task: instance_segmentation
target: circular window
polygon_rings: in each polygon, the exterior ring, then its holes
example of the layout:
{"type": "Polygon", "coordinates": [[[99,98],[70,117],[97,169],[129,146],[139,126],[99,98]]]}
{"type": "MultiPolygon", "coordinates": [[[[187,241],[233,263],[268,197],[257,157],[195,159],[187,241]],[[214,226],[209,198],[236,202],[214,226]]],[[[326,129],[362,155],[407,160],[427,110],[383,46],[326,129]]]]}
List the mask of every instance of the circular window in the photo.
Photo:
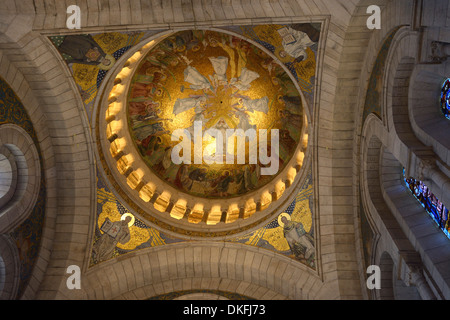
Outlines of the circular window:
{"type": "Polygon", "coordinates": [[[441,94],[441,110],[446,118],[450,120],[450,78],[444,82],[444,83],[442,87],[441,94]]]}

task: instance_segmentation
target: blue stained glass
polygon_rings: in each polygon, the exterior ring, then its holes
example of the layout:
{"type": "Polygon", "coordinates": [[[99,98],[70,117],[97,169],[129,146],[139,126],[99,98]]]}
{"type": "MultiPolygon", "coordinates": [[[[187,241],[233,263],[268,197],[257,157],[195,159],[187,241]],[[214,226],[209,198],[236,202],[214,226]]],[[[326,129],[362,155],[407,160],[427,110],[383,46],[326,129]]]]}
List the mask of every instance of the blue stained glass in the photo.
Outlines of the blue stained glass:
{"type": "Polygon", "coordinates": [[[450,120],[450,78],[444,82],[444,83],[442,87],[441,96],[441,109],[446,118],[450,120]]]}
{"type": "Polygon", "coordinates": [[[413,178],[406,178],[405,174],[405,170],[403,170],[404,176],[404,180],[407,186],[416,199],[418,200],[428,213],[435,222],[448,238],[450,238],[450,223],[448,215],[449,211],[440,200],[436,198],[436,197],[426,185],[421,181],[417,180],[413,178]]]}

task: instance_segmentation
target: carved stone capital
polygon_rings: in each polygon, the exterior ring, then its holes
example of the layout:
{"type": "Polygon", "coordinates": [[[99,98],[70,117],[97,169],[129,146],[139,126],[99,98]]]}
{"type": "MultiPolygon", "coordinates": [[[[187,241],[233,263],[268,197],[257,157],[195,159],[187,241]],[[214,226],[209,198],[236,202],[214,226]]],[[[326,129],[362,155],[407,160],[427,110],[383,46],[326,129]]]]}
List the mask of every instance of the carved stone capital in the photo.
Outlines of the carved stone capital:
{"type": "Polygon", "coordinates": [[[440,63],[445,61],[449,56],[450,58],[450,44],[442,42],[436,41],[431,42],[430,55],[429,57],[432,62],[440,63]]]}
{"type": "Polygon", "coordinates": [[[408,266],[408,270],[406,275],[405,284],[408,286],[415,286],[423,300],[435,300],[436,298],[427,281],[425,277],[423,268],[421,264],[413,264],[408,266]]]}
{"type": "Polygon", "coordinates": [[[416,177],[417,179],[422,181],[427,180],[427,179],[430,175],[430,174],[436,167],[436,162],[434,159],[428,158],[424,158],[426,159],[421,159],[418,163],[416,173],[416,177]]]}

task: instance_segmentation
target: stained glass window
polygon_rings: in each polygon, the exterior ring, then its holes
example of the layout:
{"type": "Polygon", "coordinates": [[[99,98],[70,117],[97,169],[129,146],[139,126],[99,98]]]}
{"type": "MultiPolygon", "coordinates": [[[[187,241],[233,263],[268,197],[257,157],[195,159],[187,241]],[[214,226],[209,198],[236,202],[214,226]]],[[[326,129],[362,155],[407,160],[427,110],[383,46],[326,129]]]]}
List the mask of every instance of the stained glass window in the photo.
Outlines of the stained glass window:
{"type": "MultiPolygon", "coordinates": [[[[448,209],[444,205],[431,191],[422,181],[417,180],[413,178],[407,178],[404,174],[404,179],[407,186],[416,199],[418,200],[428,213],[433,219],[449,239],[450,237],[450,231],[449,233],[450,226],[448,216],[448,209]]],[[[404,172],[405,175],[405,169],[404,172]]]]}
{"type": "Polygon", "coordinates": [[[450,120],[450,78],[444,82],[444,83],[442,87],[441,96],[441,109],[446,118],[450,120]]]}

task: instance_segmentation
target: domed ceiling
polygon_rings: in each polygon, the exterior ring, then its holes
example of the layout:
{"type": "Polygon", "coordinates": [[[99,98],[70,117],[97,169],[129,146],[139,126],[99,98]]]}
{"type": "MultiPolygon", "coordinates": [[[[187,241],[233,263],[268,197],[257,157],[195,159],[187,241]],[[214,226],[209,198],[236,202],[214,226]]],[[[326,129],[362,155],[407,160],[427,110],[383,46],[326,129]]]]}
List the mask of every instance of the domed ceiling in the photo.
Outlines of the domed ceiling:
{"type": "Polygon", "coordinates": [[[286,71],[265,51],[247,41],[233,35],[211,31],[182,31],[169,36],[154,46],[140,61],[134,72],[127,94],[126,104],[128,129],[140,156],[155,175],[176,189],[193,196],[212,199],[232,198],[245,195],[271,182],[286,166],[291,159],[301,139],[304,119],[302,101],[297,89],[286,71]],[[245,146],[239,144],[237,138],[227,136],[227,130],[232,133],[255,132],[258,139],[247,139],[245,146]],[[271,161],[261,161],[261,154],[268,155],[271,161]],[[179,164],[173,159],[178,155],[185,161],[179,164]],[[181,143],[185,139],[191,139],[188,144],[181,143]],[[222,139],[212,134],[218,131],[222,139]],[[180,153],[180,144],[186,146],[180,153]],[[269,134],[260,136],[266,130],[269,134]],[[245,152],[245,158],[239,158],[245,152]]]}
{"type": "MultiPolygon", "coordinates": [[[[97,213],[92,235],[92,265],[145,248],[201,239],[222,240],[271,250],[302,262],[315,270],[315,255],[310,247],[304,252],[294,243],[287,242],[285,232],[294,225],[314,243],[315,234],[313,188],[312,148],[308,147],[311,129],[319,53],[320,23],[237,25],[213,29],[188,31],[156,30],[137,32],[86,34],[48,37],[66,62],[80,93],[96,143],[97,213]],[[186,137],[195,138],[195,121],[202,121],[201,134],[213,129],[218,130],[268,132],[261,149],[257,143],[256,162],[249,161],[250,143],[246,142],[244,163],[238,164],[241,149],[224,146],[224,150],[235,156],[232,164],[207,163],[208,157],[220,161],[215,136],[201,141],[202,163],[195,163],[196,151],[195,144],[177,153],[185,157],[190,152],[191,163],[176,164],[172,157],[186,137]],[[82,41],[87,56],[94,49],[113,61],[107,71],[100,61],[74,60],[81,46],[71,46],[72,50],[67,53],[68,44],[82,41]],[[129,229],[129,237],[104,248],[104,239],[113,228],[108,227],[120,224],[121,228],[129,229]],[[272,152],[272,130],[278,130],[279,148],[272,152]],[[262,174],[272,167],[272,162],[279,163],[272,174],[262,174]],[[259,150],[266,151],[271,162],[265,162],[259,150]]],[[[228,159],[225,152],[221,160],[228,159]]]]}
{"type": "Polygon", "coordinates": [[[314,68],[315,54],[309,47],[315,45],[306,33],[286,26],[269,26],[271,37],[283,39],[278,46],[273,48],[230,31],[218,30],[187,30],[158,34],[117,62],[102,92],[99,102],[96,134],[100,142],[98,152],[107,178],[125,203],[144,220],[167,229],[188,233],[218,235],[229,235],[232,230],[246,230],[260,225],[284,207],[307,174],[302,168],[307,157],[309,111],[295,76],[301,71],[310,72],[314,68]],[[283,57],[288,62],[283,62],[277,57],[283,57]]]}

